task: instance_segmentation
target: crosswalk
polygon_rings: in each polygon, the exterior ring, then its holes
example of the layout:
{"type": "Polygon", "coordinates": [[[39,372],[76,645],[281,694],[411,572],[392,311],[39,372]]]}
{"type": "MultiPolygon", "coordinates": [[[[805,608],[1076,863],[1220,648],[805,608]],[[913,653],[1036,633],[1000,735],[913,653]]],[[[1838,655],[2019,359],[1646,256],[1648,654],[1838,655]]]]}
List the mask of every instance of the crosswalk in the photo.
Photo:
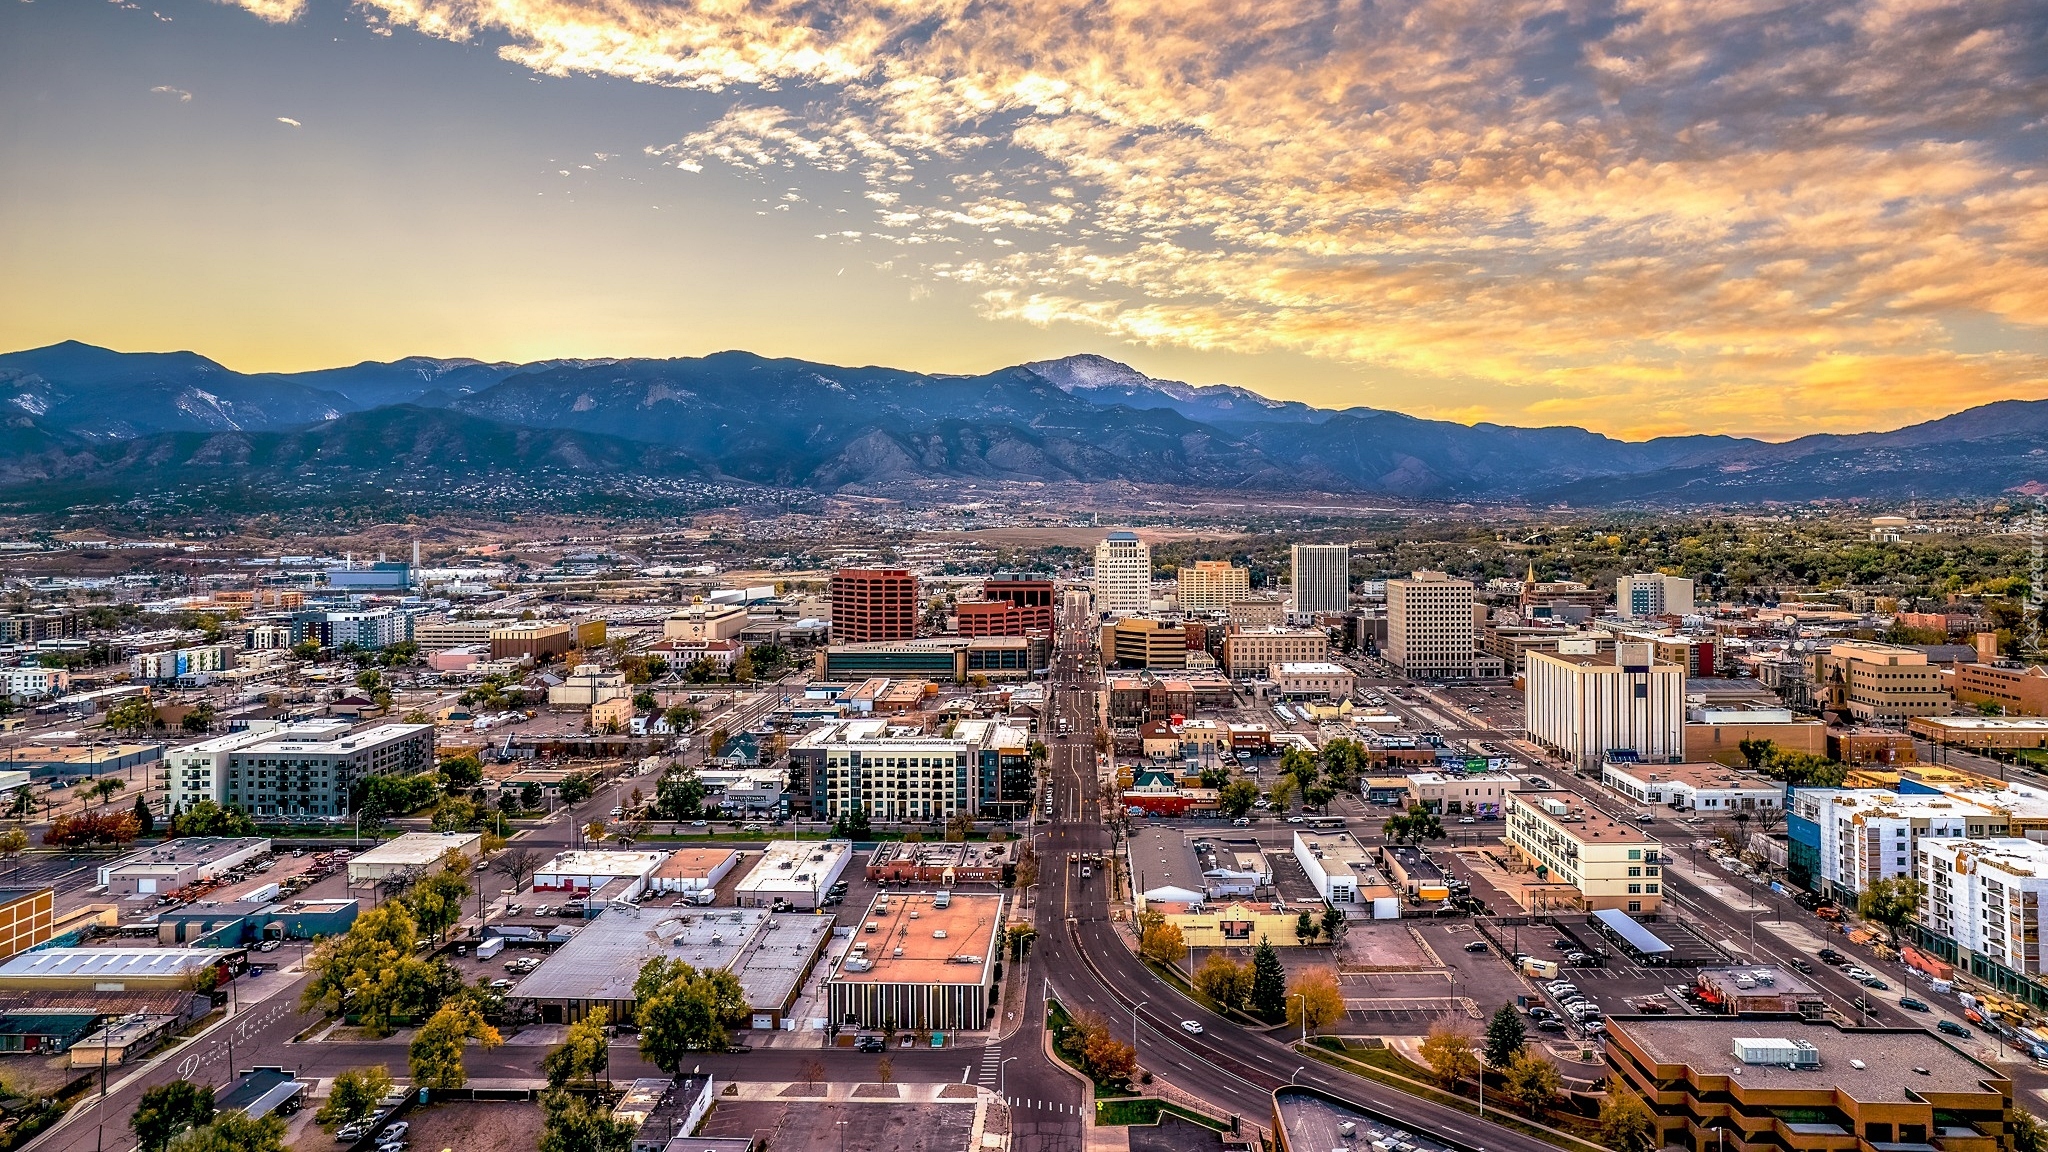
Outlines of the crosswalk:
{"type": "Polygon", "coordinates": [[[1028,1109],[1049,1112],[1064,1115],[1080,1115],[1084,1109],[1079,1105],[1054,1101],[1030,1100],[1011,1098],[1003,1102],[1012,1109],[1028,1109]]]}
{"type": "Polygon", "coordinates": [[[977,1079],[978,1085],[988,1088],[996,1087],[1002,1060],[1000,1045],[991,1044],[984,1048],[984,1053],[977,1079]]]}

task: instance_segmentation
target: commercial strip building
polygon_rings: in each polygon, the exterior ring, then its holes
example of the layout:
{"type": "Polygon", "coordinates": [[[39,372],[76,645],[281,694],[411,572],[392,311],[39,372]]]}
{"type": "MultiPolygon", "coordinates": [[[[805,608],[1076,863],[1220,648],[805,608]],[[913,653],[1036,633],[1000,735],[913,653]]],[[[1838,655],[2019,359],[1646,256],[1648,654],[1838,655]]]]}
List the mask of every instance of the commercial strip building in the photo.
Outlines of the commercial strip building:
{"type": "Polygon", "coordinates": [[[1254,840],[1219,850],[1217,841],[1208,836],[1191,834],[1171,826],[1140,825],[1133,828],[1125,843],[1125,861],[1140,912],[1165,904],[1194,905],[1213,900],[1250,897],[1261,887],[1272,884],[1271,872],[1254,840]]]}
{"type": "Polygon", "coordinates": [[[1094,610],[1105,615],[1119,615],[1143,612],[1150,607],[1152,596],[1152,561],[1149,547],[1134,532],[1116,531],[1111,533],[1096,547],[1094,571],[1094,610]]]}
{"type": "Polygon", "coordinates": [[[1295,613],[1303,615],[1341,614],[1349,610],[1350,566],[1350,550],[1347,544],[1297,544],[1290,547],[1291,573],[1295,613]]]}
{"type": "Polygon", "coordinates": [[[1475,637],[1474,584],[1438,571],[1418,570],[1408,577],[1387,580],[1387,642],[1384,651],[1386,659],[1413,677],[1469,677],[1474,673],[1475,637]]]}
{"type": "Polygon", "coordinates": [[[1279,627],[1241,629],[1227,634],[1223,642],[1223,662],[1227,675],[1236,680],[1269,676],[1273,665],[1281,663],[1327,662],[1330,656],[1329,635],[1319,629],[1292,629],[1279,627]]]}
{"type": "Polygon", "coordinates": [[[554,891],[585,895],[619,880],[628,881],[623,890],[606,892],[609,899],[632,899],[646,889],[652,875],[665,859],[666,853],[660,851],[595,849],[563,851],[535,871],[531,886],[534,891],[554,891]]]}
{"type": "Polygon", "coordinates": [[[908,884],[950,889],[963,884],[1006,884],[1015,872],[1014,842],[988,843],[950,842],[909,843],[885,841],[879,843],[865,864],[865,878],[871,882],[908,884]]]}
{"type": "Polygon", "coordinates": [[[960,893],[908,894],[884,892],[873,900],[852,945],[826,983],[830,1020],[837,1025],[913,1031],[952,1031],[984,1028],[994,1008],[990,1000],[1003,932],[1005,897],[999,893],[960,893]]]}
{"type": "Polygon", "coordinates": [[[1756,812],[1781,808],[1784,796],[1784,786],[1767,778],[1715,762],[1668,764],[1609,760],[1603,766],[1601,783],[1641,804],[1662,804],[1679,811],[1696,811],[1718,815],[1738,811],[1756,812]]]}
{"type": "Polygon", "coordinates": [[[1378,919],[1398,918],[1401,905],[1400,896],[1375,865],[1373,855],[1348,832],[1324,832],[1296,831],[1293,837],[1293,855],[1320,897],[1328,904],[1351,916],[1378,919]]]}
{"type": "Polygon", "coordinates": [[[833,636],[842,643],[854,644],[906,640],[916,637],[920,605],[917,578],[907,570],[846,568],[835,571],[830,583],[833,636]]]}
{"type": "Polygon", "coordinates": [[[1618,642],[1611,657],[1573,651],[1529,652],[1524,686],[1526,726],[1529,738],[1584,767],[1598,765],[1623,749],[1643,761],[1675,761],[1683,755],[1685,718],[1684,671],[1678,664],[1654,664],[1649,646],[1633,642],[1618,642]]]}
{"type": "Polygon", "coordinates": [[[473,861],[481,855],[481,833],[453,832],[407,832],[353,857],[346,863],[350,886],[396,879],[411,879],[438,866],[450,851],[457,851],[473,861]]]}
{"type": "Polygon", "coordinates": [[[211,880],[242,865],[271,854],[271,840],[262,837],[238,838],[186,837],[143,848],[99,868],[96,881],[111,897],[170,894],[198,882],[211,880]]]}
{"type": "Polygon", "coordinates": [[[1002,720],[977,719],[958,722],[950,738],[891,726],[885,719],[831,721],[803,735],[789,750],[793,779],[804,780],[811,813],[829,820],[864,810],[872,820],[944,820],[960,813],[1014,819],[1028,813],[1034,793],[1029,731],[1002,720]]]}
{"type": "Polygon", "coordinates": [[[1618,910],[1633,914],[1655,913],[1662,903],[1662,853],[1660,843],[1632,824],[1616,821],[1580,803],[1577,795],[1563,789],[1509,793],[1505,838],[1510,847],[1548,883],[1565,885],[1576,892],[1578,906],[1588,910],[1618,910]]]}
{"type": "Polygon", "coordinates": [[[2048,717],[2020,716],[1993,717],[1977,716],[1919,716],[1907,721],[1907,730],[1913,735],[1943,747],[1955,747],[1978,751],[2037,749],[2048,748],[2048,717]]]}
{"type": "Polygon", "coordinates": [[[1187,612],[1225,612],[1232,605],[1250,597],[1250,570],[1236,566],[1226,561],[1198,560],[1191,565],[1178,568],[1176,574],[1177,589],[1175,597],[1181,609],[1187,612]]]}
{"type": "Polygon", "coordinates": [[[1421,772],[1405,776],[1405,798],[1408,805],[1419,805],[1441,814],[1496,818],[1503,814],[1506,795],[1522,786],[1521,779],[1511,772],[1421,772]]]}
{"type": "Polygon", "coordinates": [[[845,840],[809,841],[777,841],[768,842],[761,859],[735,889],[736,902],[743,908],[768,908],[783,900],[794,910],[805,911],[816,909],[829,889],[839,881],[852,859],[852,842],[845,840]]]}
{"type": "Polygon", "coordinates": [[[855,680],[873,676],[920,677],[938,681],[966,682],[978,677],[993,681],[1026,679],[1051,664],[1051,644],[1049,636],[1035,634],[1020,636],[944,637],[866,644],[833,644],[822,649],[816,657],[815,668],[818,678],[832,681],[855,680]]]}
{"type": "Polygon", "coordinates": [[[700,970],[730,970],[742,983],[756,1027],[781,1028],[795,996],[829,938],[832,923],[829,917],[773,914],[759,909],[708,909],[677,913],[624,905],[611,907],[586,925],[509,991],[507,997],[532,1004],[544,1023],[573,1023],[600,1006],[614,1022],[633,1020],[637,1005],[632,988],[642,966],[654,959],[681,960],[700,970]]]}
{"type": "Polygon", "coordinates": [[[1863,641],[1842,641],[1812,654],[1809,679],[1816,702],[1821,708],[1843,713],[1862,723],[1877,720],[1903,721],[1914,717],[1947,715],[1954,707],[1943,671],[1930,662],[1926,653],[1914,648],[1863,641]]]}
{"type": "Polygon", "coordinates": [[[683,848],[670,853],[648,878],[648,890],[659,893],[692,893],[713,889],[738,866],[742,858],[740,851],[723,848],[683,848]]]}
{"type": "Polygon", "coordinates": [[[1307,662],[1279,662],[1270,666],[1270,676],[1274,682],[1276,695],[1286,698],[1348,700],[1355,689],[1355,677],[1347,668],[1333,663],[1311,661],[1307,662]]]}
{"type": "Polygon", "coordinates": [[[1724,1016],[1609,1017],[1607,1059],[1615,1076],[1649,1104],[1657,1127],[1655,1146],[1717,1152],[1847,1152],[1852,1149],[1940,1148],[1946,1152],[1999,1152],[2013,1090],[2009,1079],[1927,1030],[1858,1028],[1790,1018],[1761,1019],[1724,1016]]]}

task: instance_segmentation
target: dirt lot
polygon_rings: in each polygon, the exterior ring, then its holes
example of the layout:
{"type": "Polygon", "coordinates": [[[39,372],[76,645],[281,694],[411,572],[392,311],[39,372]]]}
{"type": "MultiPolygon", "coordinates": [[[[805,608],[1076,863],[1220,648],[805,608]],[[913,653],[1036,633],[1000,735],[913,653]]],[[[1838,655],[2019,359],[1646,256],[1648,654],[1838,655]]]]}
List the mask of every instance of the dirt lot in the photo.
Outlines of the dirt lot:
{"type": "MultiPolygon", "coordinates": [[[[496,1101],[478,1102],[455,1101],[412,1110],[403,1117],[413,1126],[407,1138],[414,1152],[510,1152],[535,1148],[542,1128],[542,1113],[537,1103],[496,1101]]],[[[332,1152],[336,1143],[316,1130],[317,1141],[295,1146],[302,1151],[332,1152]]]]}

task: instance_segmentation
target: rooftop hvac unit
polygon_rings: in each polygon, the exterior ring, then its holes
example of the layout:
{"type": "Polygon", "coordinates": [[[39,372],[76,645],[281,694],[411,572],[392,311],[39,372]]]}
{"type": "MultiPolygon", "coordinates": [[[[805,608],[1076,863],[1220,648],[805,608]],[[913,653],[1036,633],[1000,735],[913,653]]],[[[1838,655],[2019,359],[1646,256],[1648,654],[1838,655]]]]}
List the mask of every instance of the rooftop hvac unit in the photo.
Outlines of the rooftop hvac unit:
{"type": "Polygon", "coordinates": [[[936,892],[933,901],[933,907],[936,909],[943,909],[949,907],[951,894],[949,890],[941,890],[936,892]]]}
{"type": "Polygon", "coordinates": [[[919,918],[920,914],[918,910],[913,909],[908,912],[908,919],[915,919],[919,918]]]}
{"type": "Polygon", "coordinates": [[[932,934],[934,939],[945,939],[947,935],[946,931],[942,929],[936,929],[932,934]]]}
{"type": "Polygon", "coordinates": [[[892,949],[892,956],[896,958],[902,958],[904,950],[899,946],[892,949]]]}
{"type": "Polygon", "coordinates": [[[1732,1053],[1746,1065],[1780,1065],[1793,1068],[1819,1068],[1820,1056],[1818,1049],[1810,1042],[1779,1037],[1734,1037],[1732,1053]]]}

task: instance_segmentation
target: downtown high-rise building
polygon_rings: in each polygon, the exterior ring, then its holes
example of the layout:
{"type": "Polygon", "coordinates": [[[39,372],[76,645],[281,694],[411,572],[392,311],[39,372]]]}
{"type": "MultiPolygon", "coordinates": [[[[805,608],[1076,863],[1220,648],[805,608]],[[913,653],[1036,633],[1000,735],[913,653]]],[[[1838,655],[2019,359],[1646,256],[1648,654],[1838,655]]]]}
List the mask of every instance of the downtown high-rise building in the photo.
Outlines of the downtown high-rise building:
{"type": "Polygon", "coordinates": [[[1191,565],[1179,568],[1177,574],[1177,599],[1184,612],[1226,611],[1231,605],[1250,598],[1249,570],[1224,561],[1198,560],[1191,565]]]}
{"type": "Polygon", "coordinates": [[[1386,658],[1410,676],[1463,677],[1473,675],[1475,650],[1475,586],[1469,581],[1435,571],[1416,571],[1409,577],[1386,581],[1388,639],[1385,649],[1386,658]]]}
{"type": "Polygon", "coordinates": [[[1129,614],[1145,611],[1150,605],[1152,585],[1152,563],[1149,547],[1132,531],[1113,531],[1097,546],[1095,557],[1095,610],[1102,613],[1129,614]]]}
{"type": "Polygon", "coordinates": [[[1691,579],[1655,572],[1626,575],[1618,578],[1616,615],[1624,619],[1665,615],[1685,615],[1694,611],[1694,584],[1691,579]]]}
{"type": "Polygon", "coordinates": [[[1303,614],[1344,613],[1349,607],[1350,557],[1348,545],[1298,544],[1292,546],[1292,575],[1295,612],[1303,614]]]}

